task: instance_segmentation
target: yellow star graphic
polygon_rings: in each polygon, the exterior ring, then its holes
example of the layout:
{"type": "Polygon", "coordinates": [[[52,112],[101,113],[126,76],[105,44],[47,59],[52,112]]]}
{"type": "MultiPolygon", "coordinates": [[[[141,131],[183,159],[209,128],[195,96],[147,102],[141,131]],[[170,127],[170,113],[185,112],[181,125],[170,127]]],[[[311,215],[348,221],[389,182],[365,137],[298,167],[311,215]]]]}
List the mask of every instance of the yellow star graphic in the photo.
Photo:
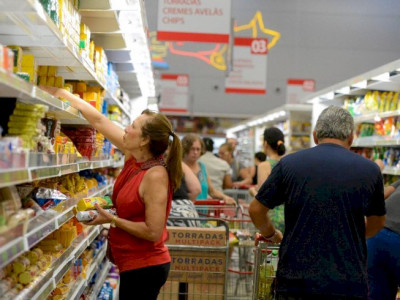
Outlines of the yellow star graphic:
{"type": "Polygon", "coordinates": [[[263,20],[262,13],[259,11],[257,11],[254,16],[252,20],[247,24],[239,26],[234,27],[234,32],[238,32],[246,30],[251,30],[252,32],[252,37],[257,39],[258,35],[258,28],[262,32],[273,37],[272,38],[268,43],[268,49],[270,49],[275,46],[280,37],[281,36],[279,32],[266,28],[265,28],[263,20]],[[258,26],[257,25],[258,22],[258,26]]]}

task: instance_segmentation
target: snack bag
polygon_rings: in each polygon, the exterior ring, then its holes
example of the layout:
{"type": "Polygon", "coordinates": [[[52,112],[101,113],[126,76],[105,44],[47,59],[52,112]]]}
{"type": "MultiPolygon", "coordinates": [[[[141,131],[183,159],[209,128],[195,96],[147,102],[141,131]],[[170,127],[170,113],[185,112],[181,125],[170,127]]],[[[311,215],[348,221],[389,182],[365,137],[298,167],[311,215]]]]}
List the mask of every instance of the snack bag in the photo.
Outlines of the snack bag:
{"type": "MultiPolygon", "coordinates": [[[[92,221],[94,218],[98,216],[98,211],[96,210],[89,210],[85,211],[78,211],[75,216],[79,222],[83,222],[92,221]]],[[[106,209],[106,211],[114,215],[116,215],[116,211],[113,209],[106,209]]]]}
{"type": "Polygon", "coordinates": [[[110,208],[114,205],[113,204],[110,198],[106,196],[104,197],[97,197],[83,198],[77,202],[77,210],[80,211],[94,210],[95,208],[95,202],[103,208],[110,208]]]}

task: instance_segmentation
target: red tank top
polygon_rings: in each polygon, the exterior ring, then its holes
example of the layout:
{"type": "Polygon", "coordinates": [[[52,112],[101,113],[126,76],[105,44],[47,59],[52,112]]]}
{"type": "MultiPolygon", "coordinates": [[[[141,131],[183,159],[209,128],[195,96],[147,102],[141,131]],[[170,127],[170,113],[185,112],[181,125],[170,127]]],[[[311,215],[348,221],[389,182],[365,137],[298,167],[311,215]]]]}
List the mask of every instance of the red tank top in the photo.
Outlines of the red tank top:
{"type": "MultiPolygon", "coordinates": [[[[110,228],[109,238],[112,254],[120,272],[167,263],[171,261],[168,249],[163,242],[167,239],[166,222],[165,222],[163,234],[159,241],[155,242],[148,241],[134,236],[119,228],[110,228]]],[[[143,167],[143,163],[138,163],[134,158],[130,158],[125,164],[123,169],[115,182],[112,198],[113,203],[119,217],[125,219],[135,222],[143,222],[145,219],[145,206],[143,200],[139,194],[139,187],[144,175],[147,171],[147,169],[140,170],[137,174],[132,177],[133,174],[143,167]]],[[[170,186],[168,193],[168,197],[166,215],[166,221],[171,208],[172,190],[170,186]]]]}

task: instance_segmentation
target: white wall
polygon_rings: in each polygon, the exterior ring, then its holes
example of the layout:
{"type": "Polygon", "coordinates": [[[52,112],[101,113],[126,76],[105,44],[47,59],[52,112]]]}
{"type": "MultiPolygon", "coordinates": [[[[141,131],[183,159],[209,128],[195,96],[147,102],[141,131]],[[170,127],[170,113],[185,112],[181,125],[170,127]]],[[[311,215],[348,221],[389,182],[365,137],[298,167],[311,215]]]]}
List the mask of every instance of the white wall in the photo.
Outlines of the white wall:
{"type": "MultiPolygon", "coordinates": [[[[193,111],[198,114],[238,114],[253,115],[260,114],[284,103],[286,98],[286,79],[291,78],[306,78],[315,79],[318,90],[375,68],[381,65],[400,58],[400,1],[395,0],[241,0],[232,0],[232,14],[239,26],[248,22],[259,9],[262,13],[265,26],[281,33],[281,38],[268,55],[267,86],[267,95],[263,96],[224,94],[224,72],[219,71],[200,61],[170,54],[167,60],[171,66],[170,73],[184,72],[190,74],[190,89],[193,96],[193,111]],[[218,86],[217,91],[213,86],[218,86]]],[[[145,0],[150,31],[156,31],[157,0],[145,0]]],[[[190,49],[202,49],[203,45],[190,44],[190,49]]]]}

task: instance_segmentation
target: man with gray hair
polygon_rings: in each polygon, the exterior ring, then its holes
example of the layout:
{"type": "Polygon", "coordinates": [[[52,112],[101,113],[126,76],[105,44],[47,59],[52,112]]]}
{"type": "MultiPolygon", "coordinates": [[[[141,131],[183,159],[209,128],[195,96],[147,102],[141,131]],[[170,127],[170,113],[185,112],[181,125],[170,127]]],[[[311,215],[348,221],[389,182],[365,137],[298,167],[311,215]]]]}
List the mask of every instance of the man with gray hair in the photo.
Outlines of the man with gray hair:
{"type": "Polygon", "coordinates": [[[322,111],[317,121],[313,134],[314,140],[317,146],[283,157],[273,170],[251,203],[249,210],[251,218],[265,240],[277,243],[281,242],[278,267],[276,275],[276,299],[368,299],[368,292],[366,266],[366,238],[374,235],[383,228],[385,220],[385,205],[383,193],[383,182],[380,170],[376,164],[349,150],[353,140],[354,121],[349,112],[339,107],[331,106],[322,111]],[[276,230],[267,215],[268,210],[283,204],[285,205],[285,233],[282,240],[282,233],[276,230]]]}

